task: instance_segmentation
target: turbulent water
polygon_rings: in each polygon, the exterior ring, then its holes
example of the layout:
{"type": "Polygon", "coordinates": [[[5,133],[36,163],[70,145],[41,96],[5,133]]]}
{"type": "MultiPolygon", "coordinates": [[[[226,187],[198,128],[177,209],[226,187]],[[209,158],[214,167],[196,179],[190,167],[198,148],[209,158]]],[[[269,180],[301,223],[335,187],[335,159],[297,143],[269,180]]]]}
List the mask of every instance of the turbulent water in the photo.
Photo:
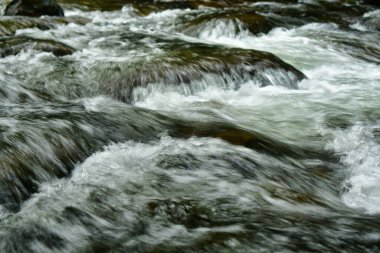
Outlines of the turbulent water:
{"type": "MultiPolygon", "coordinates": [[[[65,18],[0,17],[0,252],[356,252],[380,252],[380,10],[357,1],[121,1],[64,1],[59,1],[65,11],[65,18]]],[[[0,2],[2,11],[6,3],[0,2]]]]}

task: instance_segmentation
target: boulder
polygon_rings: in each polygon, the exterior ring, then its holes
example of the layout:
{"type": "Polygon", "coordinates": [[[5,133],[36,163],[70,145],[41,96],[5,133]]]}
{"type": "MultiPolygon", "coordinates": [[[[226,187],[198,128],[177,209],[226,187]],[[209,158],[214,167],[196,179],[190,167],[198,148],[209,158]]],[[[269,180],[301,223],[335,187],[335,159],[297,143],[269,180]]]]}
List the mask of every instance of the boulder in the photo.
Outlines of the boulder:
{"type": "Polygon", "coordinates": [[[260,87],[273,85],[274,86],[280,86],[292,89],[297,89],[297,83],[306,77],[303,73],[274,55],[267,52],[201,44],[190,44],[186,42],[176,42],[178,43],[164,45],[160,48],[166,53],[146,59],[138,60],[125,63],[109,63],[106,70],[93,70],[104,79],[100,81],[104,93],[122,101],[129,103],[133,102],[139,99],[140,94],[148,94],[151,90],[160,89],[174,89],[187,95],[190,95],[203,89],[208,86],[218,86],[222,88],[227,88],[238,89],[241,84],[248,82],[254,82],[260,87]]]}
{"type": "Polygon", "coordinates": [[[47,30],[52,29],[62,24],[66,24],[73,23],[79,25],[84,25],[92,21],[91,20],[83,17],[78,16],[62,17],[50,17],[42,18],[19,16],[0,16],[0,36],[7,36],[14,35],[17,30],[27,29],[30,28],[34,28],[42,30],[47,30]]]}
{"type": "Polygon", "coordinates": [[[54,27],[54,24],[53,24],[47,21],[49,20],[30,17],[21,17],[17,16],[13,17],[9,16],[3,16],[5,17],[0,17],[0,36],[6,36],[13,35],[15,34],[17,30],[31,28],[36,28],[42,30],[46,30],[50,29],[54,27]]]}
{"type": "Polygon", "coordinates": [[[8,16],[28,16],[37,17],[45,15],[48,16],[64,16],[64,10],[59,6],[55,0],[14,0],[7,5],[4,14],[8,16]]]}
{"type": "Polygon", "coordinates": [[[22,105],[11,104],[12,110],[4,110],[0,115],[0,145],[2,149],[0,153],[0,204],[9,209],[17,209],[22,202],[32,194],[37,191],[41,183],[63,177],[68,176],[76,165],[109,143],[119,143],[131,140],[144,143],[159,139],[159,133],[165,132],[170,136],[177,138],[190,138],[194,136],[218,138],[235,145],[243,146],[254,149],[262,153],[270,154],[279,157],[286,156],[307,158],[324,157],[326,152],[318,152],[296,146],[268,136],[243,129],[228,121],[214,116],[212,122],[207,122],[186,120],[149,110],[141,108],[124,105],[108,100],[99,103],[94,110],[81,103],[56,102],[53,103],[37,103],[32,107],[27,109],[22,105]],[[12,124],[7,123],[10,119],[12,124]]]}
{"type": "Polygon", "coordinates": [[[18,36],[14,37],[8,37],[0,38],[0,57],[6,57],[11,55],[15,55],[19,53],[23,50],[31,49],[41,51],[53,53],[56,56],[63,56],[71,54],[75,52],[75,49],[63,43],[52,40],[41,39],[37,39],[23,36],[18,36]]]}
{"type": "MultiPolygon", "coordinates": [[[[250,3],[256,2],[258,0],[188,0],[173,0],[169,1],[165,0],[91,0],[93,1],[85,0],[60,0],[59,2],[63,4],[69,8],[71,7],[80,8],[87,10],[93,10],[110,11],[122,9],[121,8],[126,5],[130,5],[134,7],[136,11],[143,15],[147,15],[153,12],[161,11],[169,9],[196,9],[205,7],[216,8],[220,8],[243,7],[250,3]]],[[[297,3],[297,0],[268,0],[267,2],[296,3],[297,3]]]]}
{"type": "Polygon", "coordinates": [[[271,19],[259,14],[254,11],[248,10],[243,10],[227,9],[229,10],[218,11],[197,15],[178,27],[179,31],[191,36],[198,37],[198,35],[204,31],[210,30],[210,27],[214,27],[223,22],[226,24],[229,24],[233,26],[236,33],[242,32],[243,30],[247,30],[254,34],[267,33],[276,26],[276,23],[271,21],[271,19]]]}
{"type": "Polygon", "coordinates": [[[368,11],[367,7],[348,3],[344,4],[336,1],[307,1],[306,3],[290,4],[283,5],[279,4],[278,5],[268,4],[258,4],[252,9],[269,19],[277,26],[288,28],[291,28],[304,25],[311,23],[335,23],[341,28],[349,29],[349,26],[359,21],[362,15],[368,11]]]}
{"type": "Polygon", "coordinates": [[[363,0],[364,3],[367,4],[373,5],[380,6],[380,1],[378,0],[363,0]]]}

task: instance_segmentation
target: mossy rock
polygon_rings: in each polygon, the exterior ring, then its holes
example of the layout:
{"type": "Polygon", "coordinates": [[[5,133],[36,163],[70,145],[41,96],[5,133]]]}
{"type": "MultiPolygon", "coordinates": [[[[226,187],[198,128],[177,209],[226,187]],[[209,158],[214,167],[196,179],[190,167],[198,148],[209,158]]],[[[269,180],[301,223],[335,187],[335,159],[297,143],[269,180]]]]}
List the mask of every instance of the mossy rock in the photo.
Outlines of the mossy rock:
{"type": "Polygon", "coordinates": [[[63,56],[71,54],[75,52],[75,49],[63,43],[52,40],[38,39],[22,36],[18,36],[14,37],[6,37],[0,38],[0,57],[4,57],[12,55],[16,55],[25,50],[31,49],[34,50],[53,53],[56,56],[63,56]]]}

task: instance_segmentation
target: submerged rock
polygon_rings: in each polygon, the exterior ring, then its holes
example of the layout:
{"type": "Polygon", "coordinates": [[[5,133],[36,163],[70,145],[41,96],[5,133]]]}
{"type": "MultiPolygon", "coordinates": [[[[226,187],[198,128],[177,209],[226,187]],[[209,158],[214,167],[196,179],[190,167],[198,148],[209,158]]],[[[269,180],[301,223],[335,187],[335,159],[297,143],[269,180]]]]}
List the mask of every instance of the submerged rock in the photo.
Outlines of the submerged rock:
{"type": "MultiPolygon", "coordinates": [[[[222,9],[241,8],[242,12],[247,11],[247,6],[260,1],[254,0],[200,0],[175,0],[171,1],[159,0],[158,1],[152,0],[146,0],[140,1],[134,0],[130,0],[129,3],[142,15],[147,15],[151,13],[165,10],[170,9],[202,9],[207,8],[222,9]]],[[[285,3],[297,3],[297,0],[270,0],[264,2],[269,3],[274,2],[285,3]]]]}
{"type": "Polygon", "coordinates": [[[80,25],[84,25],[92,21],[91,20],[83,17],[78,16],[62,17],[53,17],[39,18],[31,17],[9,16],[2,16],[0,19],[0,36],[7,36],[15,34],[17,30],[32,28],[36,28],[41,30],[45,30],[52,29],[56,27],[61,24],[67,24],[72,23],[80,25]]]}
{"type": "Polygon", "coordinates": [[[28,16],[37,17],[45,15],[48,16],[64,16],[64,10],[59,6],[55,0],[14,0],[7,5],[4,14],[10,16],[18,15],[19,16],[28,16]]]}
{"type": "Polygon", "coordinates": [[[333,40],[334,42],[339,44],[340,48],[344,49],[351,55],[359,59],[369,62],[373,63],[380,64],[380,50],[376,45],[376,43],[372,43],[369,41],[362,41],[358,39],[351,39],[350,41],[346,40],[333,40]]]}
{"type": "Polygon", "coordinates": [[[33,28],[37,28],[41,30],[47,30],[52,28],[54,24],[47,22],[47,20],[35,18],[19,17],[0,17],[0,36],[6,36],[13,35],[15,34],[17,30],[22,29],[33,28]]]}
{"type": "Polygon", "coordinates": [[[104,84],[103,88],[104,92],[116,98],[128,103],[138,99],[139,94],[134,94],[134,90],[144,88],[148,92],[161,86],[168,87],[178,87],[186,93],[192,93],[211,85],[216,85],[227,88],[238,88],[240,84],[250,81],[256,82],[260,86],[266,86],[271,85],[288,87],[293,89],[297,88],[297,82],[305,78],[304,74],[292,66],[286,63],[271,53],[253,50],[248,50],[215,46],[200,44],[191,44],[183,42],[179,42],[174,44],[163,45],[162,47],[166,52],[165,54],[124,65],[110,66],[110,70],[106,71],[102,74],[104,84]],[[236,87],[229,87],[234,84],[236,87]]]}
{"type": "Polygon", "coordinates": [[[348,2],[344,4],[340,2],[330,1],[307,1],[306,3],[288,4],[271,4],[263,3],[255,5],[253,9],[270,20],[278,26],[289,28],[305,25],[311,23],[334,23],[343,28],[349,28],[350,25],[360,20],[361,16],[368,10],[368,8],[354,4],[348,2]]]}
{"type": "Polygon", "coordinates": [[[365,14],[363,19],[362,23],[367,29],[376,31],[380,31],[380,10],[378,10],[365,14]]]}
{"type": "MultiPolygon", "coordinates": [[[[91,1],[85,0],[60,0],[59,2],[68,6],[73,6],[90,10],[94,10],[109,11],[121,9],[124,5],[131,5],[142,15],[147,15],[151,13],[168,9],[196,9],[205,7],[218,8],[224,8],[240,6],[244,4],[256,2],[257,0],[198,0],[174,0],[170,1],[162,0],[95,0],[91,1]]],[[[278,2],[291,2],[296,3],[296,0],[276,0],[278,2]]],[[[270,0],[267,2],[273,2],[274,0],[270,0]]]]}
{"type": "Polygon", "coordinates": [[[0,57],[4,57],[17,54],[24,50],[28,50],[29,49],[47,52],[53,53],[56,56],[63,56],[71,54],[75,52],[75,49],[63,43],[52,40],[41,39],[37,39],[23,36],[18,36],[16,37],[8,37],[0,38],[0,57]]]}
{"type": "Polygon", "coordinates": [[[0,113],[0,144],[2,148],[0,155],[0,204],[10,208],[16,208],[33,193],[38,190],[39,184],[62,177],[68,176],[74,167],[92,154],[110,143],[133,141],[144,143],[160,139],[160,133],[166,133],[171,137],[186,139],[194,136],[201,137],[218,138],[234,145],[242,146],[256,150],[261,153],[268,154],[278,157],[326,158],[324,151],[313,151],[286,143],[281,140],[271,138],[262,134],[243,129],[228,121],[221,119],[214,119],[209,122],[200,122],[181,119],[160,113],[136,107],[129,106],[109,99],[102,101],[93,101],[73,103],[57,102],[51,103],[42,101],[39,97],[38,102],[34,106],[18,104],[8,104],[6,109],[0,113]]]}

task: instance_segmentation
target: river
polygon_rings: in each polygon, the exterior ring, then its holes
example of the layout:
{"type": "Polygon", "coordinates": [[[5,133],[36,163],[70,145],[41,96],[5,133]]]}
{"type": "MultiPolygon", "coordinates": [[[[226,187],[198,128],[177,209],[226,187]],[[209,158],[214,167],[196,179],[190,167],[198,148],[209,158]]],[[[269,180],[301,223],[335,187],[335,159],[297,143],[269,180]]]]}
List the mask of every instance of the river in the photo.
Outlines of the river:
{"type": "Polygon", "coordinates": [[[286,0],[270,1],[198,1],[192,0],[174,1],[81,1],[61,0],[66,18],[0,17],[0,253],[39,252],[285,252],[380,252],[380,10],[359,1],[286,0]]]}

